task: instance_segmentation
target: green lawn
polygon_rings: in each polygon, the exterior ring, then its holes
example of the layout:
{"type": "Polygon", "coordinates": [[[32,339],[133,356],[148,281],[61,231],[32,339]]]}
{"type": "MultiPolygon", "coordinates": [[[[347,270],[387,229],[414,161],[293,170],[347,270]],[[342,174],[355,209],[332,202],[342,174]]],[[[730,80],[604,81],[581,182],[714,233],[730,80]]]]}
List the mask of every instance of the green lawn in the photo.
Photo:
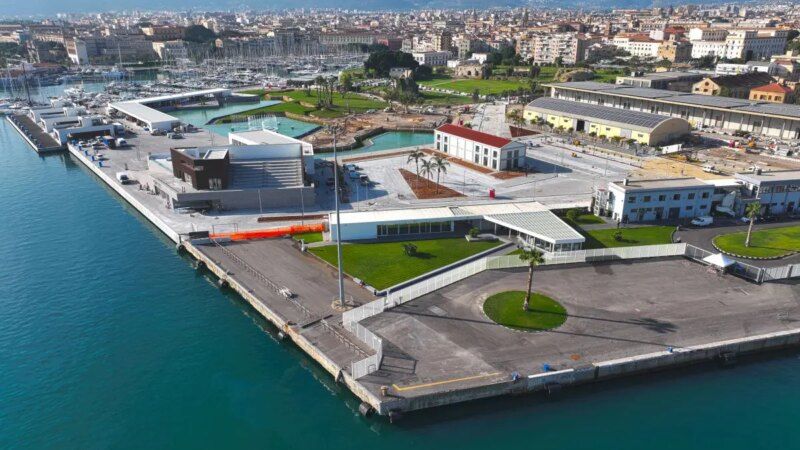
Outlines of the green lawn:
{"type": "Polygon", "coordinates": [[[424,91],[420,91],[420,94],[423,98],[424,103],[427,105],[461,105],[474,103],[471,97],[436,92],[424,91]]]}
{"type": "MultiPolygon", "coordinates": [[[[378,289],[384,289],[420,275],[499,245],[501,242],[468,242],[463,238],[451,238],[411,241],[405,241],[417,246],[418,256],[406,256],[401,242],[346,244],[342,246],[344,269],[347,274],[360,279],[378,289]]],[[[309,251],[336,266],[336,245],[310,248],[309,251]]]]}
{"type": "Polygon", "coordinates": [[[601,224],[604,223],[603,219],[593,214],[587,213],[578,215],[574,221],[570,219],[564,215],[561,219],[571,226],[577,229],[581,225],[601,224]]]}
{"type": "Polygon", "coordinates": [[[751,234],[751,246],[745,247],[746,232],[731,233],[714,237],[714,244],[723,251],[746,257],[759,257],[764,258],[779,257],[800,251],[800,226],[783,227],[759,230],[757,226],[751,234]]]}
{"type": "Polygon", "coordinates": [[[616,228],[609,229],[589,230],[579,230],[586,238],[584,249],[635,246],[665,244],[672,243],[671,237],[675,228],[671,226],[642,226],[644,227],[626,228],[622,228],[618,229],[622,232],[622,239],[618,241],[613,237],[618,230],[616,228]]]}
{"type": "Polygon", "coordinates": [[[454,90],[459,92],[472,93],[477,89],[481,95],[486,95],[499,94],[505,91],[514,90],[521,88],[528,88],[528,83],[526,79],[512,80],[485,79],[461,79],[457,80],[444,78],[421,81],[419,84],[431,87],[454,90]]]}
{"type": "Polygon", "coordinates": [[[483,306],[484,311],[489,318],[497,323],[514,329],[526,331],[538,331],[556,328],[564,323],[568,316],[564,307],[553,299],[538,293],[532,293],[528,311],[523,311],[523,304],[525,295],[525,291],[507,291],[490,296],[485,302],[483,306]]]}
{"type": "Polygon", "coordinates": [[[302,239],[307,244],[323,241],[323,237],[322,232],[310,232],[306,233],[301,233],[293,235],[293,239],[298,241],[302,239]]]}
{"type": "MultiPolygon", "coordinates": [[[[381,109],[386,107],[389,103],[372,99],[358,94],[352,93],[343,94],[339,93],[333,93],[333,102],[334,108],[346,111],[348,107],[352,110],[357,112],[361,112],[372,109],[381,109]]],[[[284,95],[296,100],[316,105],[318,99],[316,91],[312,89],[308,93],[304,90],[297,90],[284,93],[284,95]]]]}

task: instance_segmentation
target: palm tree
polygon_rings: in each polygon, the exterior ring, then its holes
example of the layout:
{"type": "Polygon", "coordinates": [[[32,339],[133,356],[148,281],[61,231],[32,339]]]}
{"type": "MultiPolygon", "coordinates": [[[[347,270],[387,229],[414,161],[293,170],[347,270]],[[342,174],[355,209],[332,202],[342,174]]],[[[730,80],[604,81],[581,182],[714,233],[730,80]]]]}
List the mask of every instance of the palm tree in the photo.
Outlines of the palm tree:
{"type": "Polygon", "coordinates": [[[523,310],[527,312],[529,309],[529,304],[531,295],[533,279],[534,267],[544,263],[543,253],[536,249],[530,248],[524,248],[519,256],[520,260],[527,262],[529,270],[528,275],[527,292],[523,304],[523,310]]]}
{"type": "Polygon", "coordinates": [[[449,166],[449,162],[441,156],[437,155],[433,157],[433,163],[434,161],[437,176],[437,180],[436,193],[438,194],[440,178],[440,173],[447,173],[447,166],[449,166]]]}
{"type": "Polygon", "coordinates": [[[427,183],[429,186],[429,177],[431,177],[436,168],[435,167],[435,162],[434,162],[430,160],[423,159],[422,162],[421,173],[428,179],[428,183],[427,183]]]}
{"type": "Polygon", "coordinates": [[[761,205],[760,202],[754,202],[747,205],[745,212],[745,216],[749,218],[749,224],[745,244],[746,248],[750,246],[751,236],[752,231],[755,220],[761,209],[761,205]]]}
{"type": "Polygon", "coordinates": [[[418,181],[420,174],[420,159],[424,158],[424,154],[425,155],[422,151],[416,150],[411,152],[408,156],[407,163],[414,161],[416,168],[416,178],[415,185],[418,181]]]}

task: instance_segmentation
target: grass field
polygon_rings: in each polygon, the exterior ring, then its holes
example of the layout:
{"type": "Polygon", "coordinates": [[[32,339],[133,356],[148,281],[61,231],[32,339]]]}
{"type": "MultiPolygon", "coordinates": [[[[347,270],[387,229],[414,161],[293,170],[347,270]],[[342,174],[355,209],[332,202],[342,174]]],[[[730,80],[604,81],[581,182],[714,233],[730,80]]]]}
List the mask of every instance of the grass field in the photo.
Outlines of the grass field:
{"type": "Polygon", "coordinates": [[[523,311],[523,304],[525,295],[525,291],[508,291],[489,296],[483,306],[484,311],[489,318],[499,324],[515,329],[525,331],[538,331],[552,329],[562,325],[567,319],[567,312],[563,306],[549,297],[535,292],[531,294],[528,311],[523,311]]]}
{"type": "Polygon", "coordinates": [[[442,93],[425,91],[421,91],[420,94],[423,98],[426,105],[461,105],[473,103],[472,97],[442,93]]]}
{"type": "MultiPolygon", "coordinates": [[[[342,246],[344,270],[347,274],[360,279],[378,289],[384,289],[436,269],[497,246],[500,242],[468,242],[463,238],[445,238],[428,240],[404,241],[416,245],[418,254],[414,256],[406,255],[401,242],[347,244],[342,246]]],[[[337,259],[335,245],[308,249],[313,253],[331,264],[336,265],[337,259]]]]}
{"type": "Polygon", "coordinates": [[[603,219],[593,214],[587,213],[578,215],[574,221],[570,219],[565,215],[559,217],[563,220],[568,224],[573,227],[579,227],[582,225],[600,224],[604,223],[603,219]]]}
{"type": "Polygon", "coordinates": [[[307,244],[318,242],[322,242],[323,238],[322,232],[310,232],[306,233],[302,233],[296,234],[292,236],[293,239],[298,241],[302,239],[307,244]]]}
{"type": "Polygon", "coordinates": [[[672,243],[672,234],[675,228],[671,226],[642,226],[644,227],[626,228],[621,228],[618,230],[622,232],[622,239],[618,241],[614,236],[618,229],[614,228],[610,229],[590,230],[579,230],[586,238],[584,249],[619,247],[648,245],[667,244],[672,243]]]}
{"type": "Polygon", "coordinates": [[[746,257],[770,258],[783,256],[800,251],[800,226],[783,227],[760,230],[756,228],[751,234],[751,246],[745,247],[746,232],[731,233],[714,237],[714,244],[723,251],[746,257]]]}
{"type": "Polygon", "coordinates": [[[471,94],[477,89],[481,95],[496,95],[506,91],[519,89],[528,87],[528,83],[525,79],[517,80],[479,79],[464,79],[456,80],[448,78],[436,78],[432,80],[422,81],[419,84],[426,86],[452,90],[471,94]]]}
{"type": "MultiPolygon", "coordinates": [[[[333,93],[333,104],[335,109],[341,109],[346,111],[348,107],[352,110],[362,112],[371,109],[381,109],[387,107],[388,103],[376,100],[353,93],[342,94],[340,93],[333,93]]],[[[297,90],[289,92],[283,94],[295,100],[316,105],[318,98],[316,93],[313,89],[308,93],[304,90],[297,90]]]]}
{"type": "MultiPolygon", "coordinates": [[[[334,107],[326,109],[304,106],[300,102],[316,105],[317,101],[316,93],[312,90],[309,95],[303,90],[290,91],[274,93],[273,97],[278,98],[285,96],[290,97],[293,101],[285,101],[281,103],[255,109],[220,119],[218,123],[227,123],[231,121],[242,120],[246,117],[265,114],[283,112],[306,116],[312,116],[322,118],[332,118],[343,117],[350,111],[354,113],[361,113],[373,109],[381,109],[387,107],[388,103],[371,99],[364,96],[353,93],[344,94],[334,93],[333,98],[334,107]]],[[[244,91],[254,94],[264,95],[264,90],[244,91]]]]}

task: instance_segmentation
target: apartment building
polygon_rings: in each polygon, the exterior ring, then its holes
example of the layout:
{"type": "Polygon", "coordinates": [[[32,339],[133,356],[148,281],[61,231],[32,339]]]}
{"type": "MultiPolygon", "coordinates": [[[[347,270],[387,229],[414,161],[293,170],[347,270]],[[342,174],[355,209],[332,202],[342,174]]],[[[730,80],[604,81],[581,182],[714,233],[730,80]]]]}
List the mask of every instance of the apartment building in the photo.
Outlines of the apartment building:
{"type": "Polygon", "coordinates": [[[688,35],[692,46],[692,58],[700,58],[708,56],[722,57],[730,59],[744,59],[748,60],[769,58],[773,55],[783,53],[785,49],[789,31],[776,29],[749,30],[705,29],[693,28],[688,35]]]}
{"type": "Polygon", "coordinates": [[[517,41],[517,51],[523,59],[532,59],[535,64],[552,64],[559,60],[564,64],[575,64],[585,59],[588,39],[576,33],[536,33],[526,36],[520,36],[517,41]]]}

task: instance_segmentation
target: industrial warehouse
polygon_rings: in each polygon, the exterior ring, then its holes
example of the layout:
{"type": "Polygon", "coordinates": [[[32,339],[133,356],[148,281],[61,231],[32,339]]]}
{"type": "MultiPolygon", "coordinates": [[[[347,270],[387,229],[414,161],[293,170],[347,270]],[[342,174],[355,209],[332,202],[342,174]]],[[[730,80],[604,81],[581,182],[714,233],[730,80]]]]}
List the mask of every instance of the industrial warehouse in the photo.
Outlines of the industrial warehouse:
{"type": "Polygon", "coordinates": [[[686,119],[694,128],[701,129],[720,130],[728,133],[745,132],[783,139],[800,139],[800,105],[780,104],[725,97],[701,95],[668,90],[644,88],[587,81],[578,82],[555,83],[546,85],[551,91],[552,98],[642,112],[686,119]]]}
{"type": "Polygon", "coordinates": [[[687,120],[676,118],[669,118],[659,115],[589,104],[582,104],[572,101],[562,100],[554,98],[542,97],[528,104],[524,111],[524,119],[531,121],[542,120],[557,128],[570,129],[580,132],[590,133],[601,137],[631,139],[643,144],[652,146],[669,144],[682,139],[689,135],[691,128],[687,120]]]}

